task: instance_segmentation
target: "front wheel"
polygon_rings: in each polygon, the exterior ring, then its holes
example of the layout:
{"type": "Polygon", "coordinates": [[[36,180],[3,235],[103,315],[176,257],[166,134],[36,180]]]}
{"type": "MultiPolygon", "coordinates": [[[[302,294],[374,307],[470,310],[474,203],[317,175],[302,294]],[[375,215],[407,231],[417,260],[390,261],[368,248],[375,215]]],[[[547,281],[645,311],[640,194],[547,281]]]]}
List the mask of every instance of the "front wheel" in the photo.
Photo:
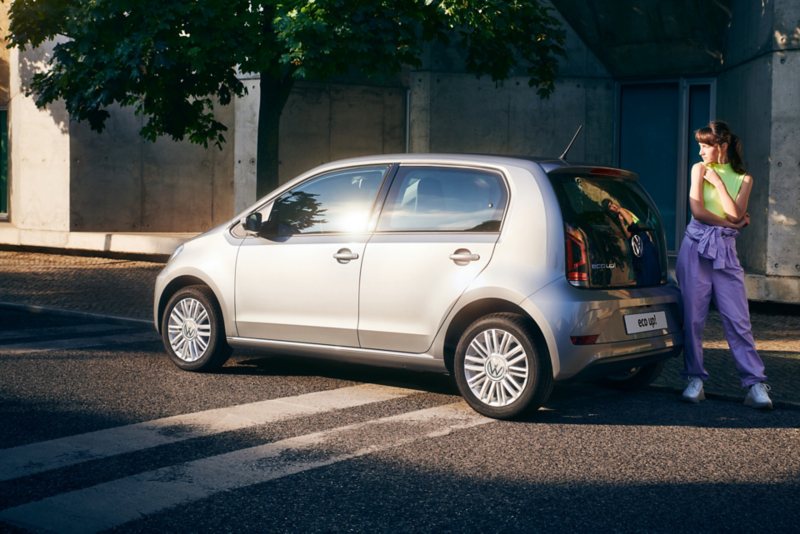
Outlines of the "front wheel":
{"type": "Polygon", "coordinates": [[[656,380],[664,368],[667,361],[663,360],[638,367],[634,367],[619,373],[601,378],[597,380],[598,384],[604,387],[625,391],[633,391],[642,389],[656,380]]]}
{"type": "Polygon", "coordinates": [[[166,349],[173,363],[180,368],[189,371],[213,371],[222,366],[228,359],[232,351],[226,340],[221,309],[212,291],[204,286],[189,286],[180,290],[169,300],[162,321],[162,338],[166,349]]]}
{"type": "Polygon", "coordinates": [[[497,419],[511,419],[536,410],[546,401],[552,391],[554,382],[549,354],[543,346],[536,346],[534,332],[521,316],[508,313],[499,313],[486,316],[474,322],[462,335],[456,350],[454,365],[457,385],[466,402],[480,414],[497,419]]]}

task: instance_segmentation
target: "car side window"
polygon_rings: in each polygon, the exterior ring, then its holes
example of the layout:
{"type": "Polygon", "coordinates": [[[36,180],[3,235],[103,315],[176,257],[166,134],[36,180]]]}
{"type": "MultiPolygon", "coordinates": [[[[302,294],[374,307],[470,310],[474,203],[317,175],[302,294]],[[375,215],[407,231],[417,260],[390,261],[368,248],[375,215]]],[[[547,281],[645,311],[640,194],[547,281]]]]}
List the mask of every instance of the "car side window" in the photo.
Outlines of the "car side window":
{"type": "Polygon", "coordinates": [[[384,232],[499,232],[508,196],[505,182],[498,172],[473,169],[437,167],[401,167],[393,182],[376,231],[384,232]]]}
{"type": "Polygon", "coordinates": [[[366,231],[369,217],[377,194],[389,166],[375,166],[343,170],[324,174],[307,181],[278,198],[275,202],[267,224],[277,227],[277,234],[282,235],[333,233],[357,233],[366,231]]]}

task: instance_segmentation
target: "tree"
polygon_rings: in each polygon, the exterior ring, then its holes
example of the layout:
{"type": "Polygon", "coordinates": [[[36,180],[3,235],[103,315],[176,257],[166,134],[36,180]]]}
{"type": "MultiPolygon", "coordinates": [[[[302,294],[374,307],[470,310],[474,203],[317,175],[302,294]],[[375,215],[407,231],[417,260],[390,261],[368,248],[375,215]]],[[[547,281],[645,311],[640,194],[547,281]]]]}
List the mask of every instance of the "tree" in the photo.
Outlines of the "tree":
{"type": "Polygon", "coordinates": [[[213,117],[214,104],[227,105],[233,97],[247,93],[236,72],[260,74],[260,101],[257,154],[257,193],[260,197],[278,186],[279,118],[296,79],[321,79],[354,69],[371,76],[393,76],[405,65],[418,66],[426,42],[446,43],[455,36],[466,51],[466,70],[477,75],[489,75],[495,83],[508,77],[514,68],[522,65],[541,98],[550,96],[565,35],[558,22],[538,0],[58,0],[15,0],[10,9],[10,44],[23,50],[62,36],[55,47],[49,70],[35,75],[30,87],[39,108],[63,98],[72,120],[88,121],[93,130],[102,131],[111,105],[131,106],[148,118],[140,134],[152,142],[160,135],[201,144],[213,143],[221,148],[227,128],[213,117]]]}

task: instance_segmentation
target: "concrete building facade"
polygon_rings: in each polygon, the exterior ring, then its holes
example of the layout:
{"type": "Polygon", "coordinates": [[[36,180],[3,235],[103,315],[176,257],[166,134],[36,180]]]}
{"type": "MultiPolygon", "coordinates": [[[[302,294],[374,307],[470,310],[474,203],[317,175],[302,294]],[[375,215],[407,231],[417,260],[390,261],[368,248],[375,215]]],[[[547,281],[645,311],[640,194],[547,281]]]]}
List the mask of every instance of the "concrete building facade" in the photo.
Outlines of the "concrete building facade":
{"type": "MultiPolygon", "coordinates": [[[[621,166],[637,172],[665,218],[670,252],[676,255],[688,216],[688,169],[698,159],[691,132],[714,118],[725,119],[744,141],[746,167],[756,180],[749,206],[753,223],[739,237],[738,254],[747,271],[748,297],[757,300],[800,303],[800,142],[800,0],[640,0],[602,5],[587,0],[551,0],[567,32],[567,57],[561,61],[554,95],[541,101],[521,71],[499,84],[465,73],[463,53],[457,47],[431,46],[425,52],[422,66],[380,83],[353,74],[322,83],[297,82],[281,118],[280,177],[282,182],[323,162],[359,155],[402,152],[472,152],[557,157],[580,125],[585,127],[569,154],[569,160],[621,166]]],[[[34,71],[44,68],[53,44],[24,52],[13,49],[0,58],[0,110],[7,109],[8,157],[7,205],[0,205],[0,244],[163,254],[187,237],[222,223],[255,201],[258,79],[244,76],[249,94],[214,112],[229,129],[223,150],[163,139],[151,144],[137,135],[143,121],[129,109],[115,109],[103,135],[70,120],[62,104],[39,110],[25,93],[34,71]]],[[[0,14],[0,27],[7,28],[7,16],[0,14]]]]}

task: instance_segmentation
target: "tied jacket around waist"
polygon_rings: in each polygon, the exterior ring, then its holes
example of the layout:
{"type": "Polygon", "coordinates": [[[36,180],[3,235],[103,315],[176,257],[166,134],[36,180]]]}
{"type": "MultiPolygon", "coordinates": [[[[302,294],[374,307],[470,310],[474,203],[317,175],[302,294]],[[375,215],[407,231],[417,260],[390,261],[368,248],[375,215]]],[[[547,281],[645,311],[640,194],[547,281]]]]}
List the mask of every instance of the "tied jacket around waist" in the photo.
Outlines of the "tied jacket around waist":
{"type": "Polygon", "coordinates": [[[685,235],[698,243],[697,251],[700,256],[712,260],[714,269],[734,268],[739,267],[735,246],[735,238],[740,234],[736,229],[707,225],[693,218],[687,227],[685,235]]]}

